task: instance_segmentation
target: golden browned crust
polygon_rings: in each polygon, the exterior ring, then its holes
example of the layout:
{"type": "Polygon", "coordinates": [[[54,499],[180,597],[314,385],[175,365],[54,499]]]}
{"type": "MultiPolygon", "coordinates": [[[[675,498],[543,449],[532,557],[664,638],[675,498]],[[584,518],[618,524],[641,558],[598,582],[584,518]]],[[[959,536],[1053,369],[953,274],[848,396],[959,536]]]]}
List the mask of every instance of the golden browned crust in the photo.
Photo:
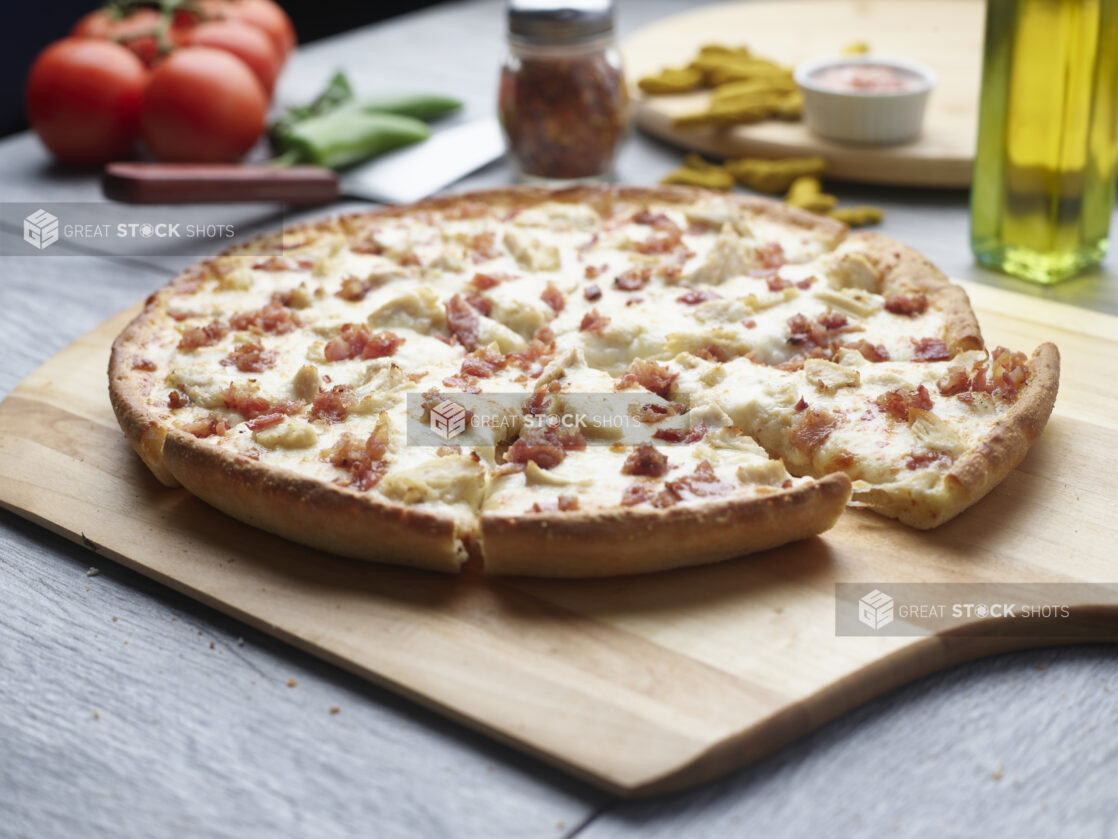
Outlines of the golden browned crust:
{"type": "Polygon", "coordinates": [[[881,273],[880,293],[884,295],[924,293],[931,308],[942,313],[945,319],[944,342],[953,354],[968,350],[982,349],[984,345],[979,326],[965,291],[951,282],[945,275],[920,253],[896,241],[872,232],[857,232],[849,238],[850,245],[871,259],[881,273]]]}
{"type": "Polygon", "coordinates": [[[734,498],[683,505],[660,510],[632,508],[597,512],[529,513],[514,515],[482,513],[481,534],[486,572],[491,574],[560,577],[588,577],[638,574],[713,562],[777,546],[821,533],[833,526],[849,499],[851,483],[845,475],[833,474],[811,483],[761,498],[734,498]]]}
{"type": "Polygon", "coordinates": [[[470,534],[450,517],[387,502],[371,494],[358,492],[254,461],[248,457],[204,444],[176,428],[167,432],[162,453],[164,466],[186,489],[213,506],[242,521],[300,543],[344,556],[456,573],[467,557],[465,542],[470,534]]]}
{"type": "Polygon", "coordinates": [[[1059,353],[1054,344],[1044,343],[1035,350],[1029,362],[1029,377],[1016,402],[971,451],[952,466],[945,479],[944,491],[933,497],[874,490],[861,497],[870,502],[874,510],[918,529],[929,529],[943,524],[980,500],[1020,464],[1031,446],[1041,435],[1053,408],[1058,388],[1059,372],[1059,353]]]}

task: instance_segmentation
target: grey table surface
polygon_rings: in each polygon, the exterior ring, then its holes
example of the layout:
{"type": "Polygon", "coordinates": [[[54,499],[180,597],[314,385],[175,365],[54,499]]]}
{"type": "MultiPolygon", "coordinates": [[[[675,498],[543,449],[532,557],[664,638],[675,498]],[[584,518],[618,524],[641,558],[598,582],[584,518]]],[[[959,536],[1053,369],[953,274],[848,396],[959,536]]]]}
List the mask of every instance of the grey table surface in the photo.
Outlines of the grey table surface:
{"type": "MultiPolygon", "coordinates": [[[[1118,839],[1118,647],[1046,648],[974,662],[926,678],[872,701],[745,770],[688,792],[642,801],[621,801],[359,680],[8,513],[0,513],[0,837],[184,836],[563,837],[886,836],[1067,836],[1118,839]]],[[[279,87],[278,103],[308,99],[335,67],[347,67],[361,90],[432,89],[460,95],[478,115],[492,109],[502,27],[500,3],[486,0],[443,6],[299,49],[279,87]]],[[[151,251],[141,257],[58,243],[47,256],[0,258],[0,395],[83,332],[155,289],[192,258],[151,251]]],[[[1041,289],[977,268],[966,246],[966,194],[835,185],[842,200],[876,202],[888,211],[882,230],[917,247],[950,274],[1118,314],[1118,266],[1113,256],[1097,270],[1053,289],[1041,289]]],[[[97,178],[55,168],[32,136],[22,135],[0,142],[0,202],[98,201],[97,178]]],[[[622,181],[651,184],[680,159],[677,150],[634,136],[618,165],[622,181]]],[[[679,0],[620,3],[622,31],[693,5],[679,0]]],[[[246,231],[276,224],[274,215],[241,208],[220,211],[246,231]]],[[[510,172],[498,162],[460,186],[506,184],[510,172]]]]}

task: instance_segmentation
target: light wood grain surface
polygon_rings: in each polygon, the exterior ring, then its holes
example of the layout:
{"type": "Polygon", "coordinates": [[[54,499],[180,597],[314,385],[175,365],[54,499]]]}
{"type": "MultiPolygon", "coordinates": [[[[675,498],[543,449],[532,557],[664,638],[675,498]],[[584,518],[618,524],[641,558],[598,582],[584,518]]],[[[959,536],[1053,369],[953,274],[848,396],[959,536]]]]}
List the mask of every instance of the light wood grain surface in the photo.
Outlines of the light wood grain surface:
{"type": "Polygon", "coordinates": [[[805,61],[841,55],[844,46],[857,41],[869,44],[871,55],[917,61],[931,68],[939,78],[927,106],[922,134],[911,142],[877,147],[833,142],[810,131],[804,121],[770,120],[723,129],[709,128],[684,129],[673,127],[674,118],[704,110],[711,96],[707,90],[678,95],[647,96],[635,91],[636,120],[643,129],[668,143],[718,157],[824,155],[829,176],[858,182],[933,187],[968,187],[976,138],[984,4],[979,0],[774,0],[747,3],[741,0],[692,10],[655,21],[625,40],[624,61],[634,81],[668,66],[685,66],[704,44],[746,45],[756,54],[792,68],[805,61]]]}
{"type": "MultiPolygon", "coordinates": [[[[1046,650],[1008,655],[950,669],[873,701],[740,773],[685,794],[623,804],[387,693],[5,512],[0,549],[0,836],[345,836],[729,836],[970,836],[981,835],[1118,837],[1116,648],[1046,650]]],[[[286,102],[304,98],[340,64],[358,68],[366,86],[435,87],[486,104],[492,96],[492,58],[500,49],[499,3],[462,3],[302,49],[279,91],[286,102]],[[446,59],[433,65],[410,47],[418,38],[446,59]]],[[[114,259],[56,255],[48,258],[0,260],[0,394],[87,330],[165,281],[186,258],[114,259]]],[[[974,267],[966,247],[965,193],[835,186],[844,201],[872,200],[888,210],[883,232],[912,243],[956,276],[1105,311],[1118,312],[1118,272],[1111,256],[1100,269],[1053,289],[1042,289],[974,267]]],[[[9,201],[94,200],[96,180],[53,169],[30,136],[0,143],[0,198],[9,201]]],[[[636,137],[618,166],[624,181],[652,183],[679,160],[671,148],[636,137]]],[[[621,3],[623,30],[691,5],[683,2],[621,3]]],[[[477,186],[507,182],[507,171],[499,164],[470,179],[477,186]]]]}

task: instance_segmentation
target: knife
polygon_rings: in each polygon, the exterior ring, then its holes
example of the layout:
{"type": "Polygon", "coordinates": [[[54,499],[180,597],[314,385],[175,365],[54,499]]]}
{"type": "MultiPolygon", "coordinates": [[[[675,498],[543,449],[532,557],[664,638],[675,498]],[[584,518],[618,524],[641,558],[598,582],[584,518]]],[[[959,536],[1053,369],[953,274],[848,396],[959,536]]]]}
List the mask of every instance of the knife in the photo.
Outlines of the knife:
{"type": "Polygon", "coordinates": [[[112,200],[134,204],[220,203],[273,201],[294,204],[324,204],[348,197],[389,204],[407,204],[424,198],[451,184],[502,155],[506,145],[497,119],[485,118],[443,128],[423,142],[387,154],[339,173],[323,167],[302,165],[281,167],[264,164],[216,164],[119,162],[107,164],[102,181],[103,194],[112,200]]]}

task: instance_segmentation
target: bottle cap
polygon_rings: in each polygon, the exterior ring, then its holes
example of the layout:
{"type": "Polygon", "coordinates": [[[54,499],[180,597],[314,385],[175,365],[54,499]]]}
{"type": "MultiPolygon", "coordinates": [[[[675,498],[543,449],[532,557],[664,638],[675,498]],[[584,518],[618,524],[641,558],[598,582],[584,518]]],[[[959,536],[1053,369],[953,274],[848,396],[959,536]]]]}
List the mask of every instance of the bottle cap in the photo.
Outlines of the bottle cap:
{"type": "Polygon", "coordinates": [[[508,32],[513,39],[535,44],[559,44],[580,42],[612,33],[614,25],[613,0],[569,0],[559,4],[551,0],[510,0],[508,7],[508,32]]]}

